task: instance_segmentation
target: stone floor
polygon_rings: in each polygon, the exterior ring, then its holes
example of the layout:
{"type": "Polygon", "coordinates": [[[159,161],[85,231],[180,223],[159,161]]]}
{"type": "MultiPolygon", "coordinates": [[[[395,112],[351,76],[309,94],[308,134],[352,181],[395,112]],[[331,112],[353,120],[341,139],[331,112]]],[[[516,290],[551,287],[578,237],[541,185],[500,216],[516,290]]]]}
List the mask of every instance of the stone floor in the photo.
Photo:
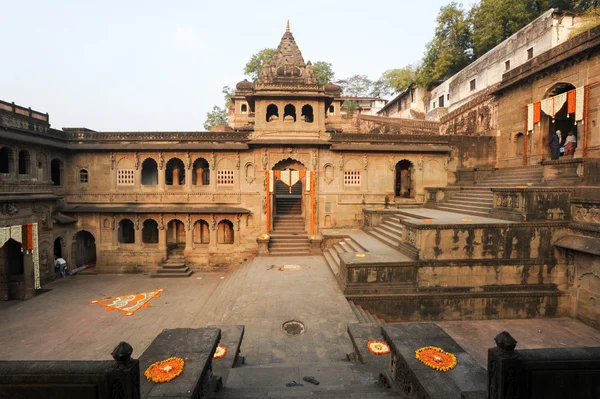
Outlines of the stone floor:
{"type": "MultiPolygon", "coordinates": [[[[346,324],[358,322],[323,258],[316,257],[260,257],[236,267],[228,273],[195,274],[187,279],[153,279],[143,275],[78,275],[59,280],[47,286],[51,291],[24,302],[14,301],[0,304],[0,360],[110,359],[109,352],[123,339],[134,347],[134,356],[140,356],[157,334],[165,328],[200,327],[210,324],[245,324],[246,332],[242,349],[248,364],[286,363],[343,362],[346,354],[352,350],[346,332],[346,324]],[[150,302],[151,307],[142,309],[128,318],[118,311],[107,312],[102,306],[90,304],[91,300],[152,290],[163,287],[163,294],[150,302]],[[285,336],[280,327],[287,320],[299,320],[306,324],[306,333],[295,337],[285,336]],[[285,264],[300,264],[300,270],[280,271],[278,267],[285,264]]],[[[581,346],[600,346],[600,332],[571,319],[536,319],[485,321],[439,322],[442,327],[484,366],[487,348],[494,346],[493,337],[500,331],[507,330],[519,341],[518,348],[581,346]]]]}

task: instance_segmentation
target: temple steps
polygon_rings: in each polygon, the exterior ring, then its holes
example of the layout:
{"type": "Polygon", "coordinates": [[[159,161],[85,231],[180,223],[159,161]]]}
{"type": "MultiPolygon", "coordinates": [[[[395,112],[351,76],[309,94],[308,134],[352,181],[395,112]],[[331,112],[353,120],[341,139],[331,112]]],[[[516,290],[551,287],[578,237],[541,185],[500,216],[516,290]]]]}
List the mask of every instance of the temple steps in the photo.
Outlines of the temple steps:
{"type": "Polygon", "coordinates": [[[382,242],[395,249],[397,249],[399,244],[402,242],[402,232],[403,228],[401,220],[398,216],[387,216],[383,219],[382,223],[366,232],[370,235],[382,242]]]}
{"type": "MultiPolygon", "coordinates": [[[[381,387],[378,383],[379,373],[374,373],[366,364],[354,364],[347,361],[334,362],[302,363],[275,363],[260,365],[244,365],[229,370],[227,378],[223,383],[223,389],[214,394],[214,398],[301,398],[354,399],[369,399],[393,397],[405,398],[405,396],[396,392],[390,388],[381,387]],[[301,380],[305,376],[311,375],[319,381],[320,385],[314,385],[301,380]],[[304,385],[299,387],[286,387],[286,383],[294,380],[304,385]]],[[[384,366],[376,370],[385,370],[384,366]]]]}
{"type": "Polygon", "coordinates": [[[339,274],[340,268],[340,260],[339,256],[341,253],[352,252],[352,253],[359,252],[366,252],[368,251],[352,238],[347,237],[341,239],[331,247],[324,250],[323,255],[330,268],[332,272],[336,278],[339,274]]]}
{"type": "Polygon", "coordinates": [[[167,259],[161,263],[155,271],[150,274],[150,278],[186,278],[192,275],[193,271],[186,265],[183,246],[178,245],[176,246],[171,246],[168,251],[167,259]]]}
{"type": "Polygon", "coordinates": [[[273,229],[269,245],[269,253],[273,256],[305,256],[310,254],[310,244],[307,233],[305,230],[305,223],[304,218],[300,215],[275,215],[273,222],[273,229]]]}
{"type": "Polygon", "coordinates": [[[352,301],[348,301],[352,310],[361,324],[366,324],[370,323],[380,325],[387,324],[384,320],[375,315],[374,315],[367,310],[363,309],[361,305],[356,304],[352,301]]]}

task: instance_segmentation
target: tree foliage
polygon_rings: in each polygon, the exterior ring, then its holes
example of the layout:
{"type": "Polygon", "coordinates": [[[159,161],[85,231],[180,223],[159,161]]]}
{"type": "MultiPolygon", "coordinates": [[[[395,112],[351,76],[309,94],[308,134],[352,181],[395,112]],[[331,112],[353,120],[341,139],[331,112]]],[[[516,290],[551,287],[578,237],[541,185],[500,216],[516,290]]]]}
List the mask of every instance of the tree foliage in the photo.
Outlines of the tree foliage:
{"type": "Polygon", "coordinates": [[[426,85],[433,81],[440,80],[453,74],[459,71],[469,64],[472,60],[471,41],[471,35],[468,16],[463,7],[455,2],[451,3],[441,8],[437,18],[437,24],[434,37],[427,45],[425,55],[422,62],[422,66],[417,77],[417,82],[422,85],[426,85]]]}
{"type": "Polygon", "coordinates": [[[334,73],[332,64],[327,62],[322,61],[318,61],[313,64],[313,69],[318,81],[319,85],[324,85],[329,82],[333,82],[334,80],[335,73],[334,73]]]}
{"type": "Polygon", "coordinates": [[[235,91],[229,86],[223,86],[222,91],[223,96],[224,94],[225,108],[226,109],[230,108],[229,107],[233,102],[233,98],[235,94],[235,91]]]}
{"type": "Polygon", "coordinates": [[[277,49],[271,48],[265,48],[252,55],[250,59],[245,66],[244,73],[250,77],[255,84],[258,80],[258,78],[263,65],[271,60],[277,49]]]}
{"type": "Polygon", "coordinates": [[[354,100],[347,100],[349,101],[344,101],[341,107],[343,111],[345,111],[347,116],[351,116],[354,115],[358,108],[358,102],[354,100]]]}
{"type": "Polygon", "coordinates": [[[213,126],[224,125],[228,124],[228,108],[221,108],[215,105],[213,107],[213,111],[207,113],[206,120],[204,124],[205,131],[209,131],[213,126]]]}
{"type": "Polygon", "coordinates": [[[402,68],[391,69],[384,72],[380,80],[386,89],[390,92],[401,92],[405,90],[411,86],[416,81],[418,74],[418,69],[414,66],[410,65],[402,68]]]}
{"type": "Polygon", "coordinates": [[[372,86],[373,82],[365,75],[355,75],[348,78],[337,81],[336,83],[341,87],[343,95],[348,96],[361,96],[365,97],[370,95],[372,90],[372,86]]]}

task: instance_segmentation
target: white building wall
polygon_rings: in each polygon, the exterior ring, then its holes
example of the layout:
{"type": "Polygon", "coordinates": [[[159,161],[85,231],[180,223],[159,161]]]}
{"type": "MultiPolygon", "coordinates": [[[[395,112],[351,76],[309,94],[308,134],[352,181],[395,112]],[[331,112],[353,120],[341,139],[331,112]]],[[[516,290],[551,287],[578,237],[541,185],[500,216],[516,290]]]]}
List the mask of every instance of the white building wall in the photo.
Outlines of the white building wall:
{"type": "Polygon", "coordinates": [[[446,112],[428,112],[428,119],[434,119],[438,116],[454,110],[467,102],[488,88],[501,82],[503,74],[509,70],[519,66],[528,61],[528,49],[533,48],[533,58],[568,40],[570,30],[578,23],[577,19],[571,15],[562,15],[551,9],[526,26],[465,68],[432,90],[428,111],[434,111],[440,107],[439,97],[444,96],[444,107],[446,112]],[[473,79],[475,79],[476,88],[472,91],[470,86],[473,79]],[[510,61],[510,69],[506,69],[505,61],[510,61]]]}

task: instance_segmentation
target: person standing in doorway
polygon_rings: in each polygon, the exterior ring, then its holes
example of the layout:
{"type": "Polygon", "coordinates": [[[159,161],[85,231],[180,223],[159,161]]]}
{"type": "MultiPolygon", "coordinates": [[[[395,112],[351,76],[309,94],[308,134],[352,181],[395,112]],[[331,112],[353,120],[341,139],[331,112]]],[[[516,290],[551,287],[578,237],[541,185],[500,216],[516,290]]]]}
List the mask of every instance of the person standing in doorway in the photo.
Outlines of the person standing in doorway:
{"type": "Polygon", "coordinates": [[[561,133],[558,129],[555,134],[551,138],[550,142],[551,156],[551,160],[558,160],[560,156],[561,133]]]}
{"type": "Polygon", "coordinates": [[[576,145],[576,139],[574,134],[571,130],[566,138],[566,139],[564,147],[565,147],[564,156],[574,157],[573,156],[575,151],[576,145]]]}

